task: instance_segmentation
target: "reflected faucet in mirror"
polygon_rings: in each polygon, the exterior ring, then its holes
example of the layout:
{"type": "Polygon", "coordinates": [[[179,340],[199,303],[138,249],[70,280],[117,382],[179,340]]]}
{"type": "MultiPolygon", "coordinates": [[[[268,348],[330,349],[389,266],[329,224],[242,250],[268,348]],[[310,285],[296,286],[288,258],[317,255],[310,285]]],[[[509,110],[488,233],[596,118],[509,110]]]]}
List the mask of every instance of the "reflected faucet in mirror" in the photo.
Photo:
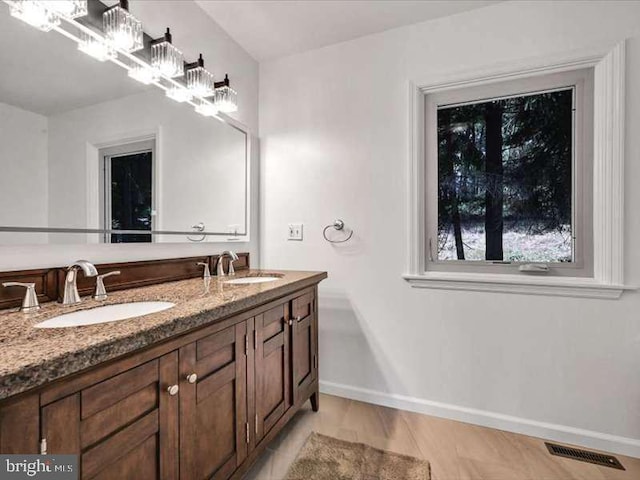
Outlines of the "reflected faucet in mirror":
{"type": "Polygon", "coordinates": [[[77,275],[79,270],[81,269],[86,277],[94,277],[98,275],[98,272],[95,266],[91,263],[85,260],[78,260],[68,267],[65,282],[63,300],[63,305],[74,305],[80,303],[81,301],[77,286],[77,275]]]}

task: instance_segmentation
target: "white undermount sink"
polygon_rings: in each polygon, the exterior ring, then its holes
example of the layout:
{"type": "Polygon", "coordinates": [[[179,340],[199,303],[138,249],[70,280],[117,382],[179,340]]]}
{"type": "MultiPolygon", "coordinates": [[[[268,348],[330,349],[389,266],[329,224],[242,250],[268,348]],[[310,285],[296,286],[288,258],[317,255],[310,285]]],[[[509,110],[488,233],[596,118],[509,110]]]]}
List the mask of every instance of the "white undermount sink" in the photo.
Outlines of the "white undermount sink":
{"type": "Polygon", "coordinates": [[[82,326],[105,323],[134,318],[166,310],[175,306],[175,304],[170,302],[136,302],[132,303],[128,303],[109,305],[99,307],[85,310],[81,310],[58,316],[47,320],[35,325],[34,328],[61,328],[82,326]]]}
{"type": "Polygon", "coordinates": [[[251,277],[246,277],[229,280],[222,283],[229,284],[253,284],[269,282],[275,281],[280,279],[279,277],[267,276],[255,276],[251,277]]]}

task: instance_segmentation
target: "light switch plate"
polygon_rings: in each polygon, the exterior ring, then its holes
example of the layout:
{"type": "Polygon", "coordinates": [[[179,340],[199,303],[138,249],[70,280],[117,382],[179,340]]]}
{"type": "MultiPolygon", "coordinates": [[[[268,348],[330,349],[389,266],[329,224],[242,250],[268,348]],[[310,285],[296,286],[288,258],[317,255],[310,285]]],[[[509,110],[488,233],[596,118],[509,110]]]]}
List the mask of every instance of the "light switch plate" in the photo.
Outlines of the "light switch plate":
{"type": "Polygon", "coordinates": [[[302,241],[303,239],[303,224],[299,223],[295,223],[297,224],[289,224],[288,227],[288,240],[302,241]]]}

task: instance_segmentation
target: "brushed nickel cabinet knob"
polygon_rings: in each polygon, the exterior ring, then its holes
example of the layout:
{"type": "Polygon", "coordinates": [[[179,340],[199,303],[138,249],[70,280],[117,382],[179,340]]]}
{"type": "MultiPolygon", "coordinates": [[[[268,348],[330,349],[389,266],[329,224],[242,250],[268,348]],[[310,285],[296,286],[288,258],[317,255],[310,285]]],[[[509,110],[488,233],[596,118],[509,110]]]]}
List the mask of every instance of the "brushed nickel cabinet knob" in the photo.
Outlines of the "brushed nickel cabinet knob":
{"type": "Polygon", "coordinates": [[[177,385],[172,385],[167,388],[169,395],[174,396],[178,394],[179,390],[179,386],[177,385]]]}
{"type": "Polygon", "coordinates": [[[197,380],[198,377],[196,373],[193,373],[186,376],[187,381],[191,384],[195,384],[197,380]]]}

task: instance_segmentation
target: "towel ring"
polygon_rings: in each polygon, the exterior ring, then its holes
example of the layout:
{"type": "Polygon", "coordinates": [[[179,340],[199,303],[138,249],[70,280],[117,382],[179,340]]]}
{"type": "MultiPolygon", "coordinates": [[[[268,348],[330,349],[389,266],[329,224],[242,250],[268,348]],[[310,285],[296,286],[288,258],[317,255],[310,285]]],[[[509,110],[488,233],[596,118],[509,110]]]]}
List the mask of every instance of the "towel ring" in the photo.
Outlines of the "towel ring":
{"type": "MultiPolygon", "coordinates": [[[[199,232],[204,232],[205,228],[205,224],[202,222],[199,223],[191,227],[196,233],[199,232]]],[[[205,240],[206,236],[205,234],[202,234],[201,237],[202,238],[194,239],[192,235],[188,235],[187,238],[189,241],[197,243],[205,240]]]]}
{"type": "Polygon", "coordinates": [[[342,231],[344,229],[345,225],[344,221],[340,219],[336,219],[332,224],[326,226],[323,231],[323,235],[326,241],[333,243],[342,243],[346,242],[352,238],[354,231],[353,233],[353,229],[346,238],[341,240],[332,240],[327,237],[326,233],[329,228],[333,228],[338,231],[342,231]]]}

